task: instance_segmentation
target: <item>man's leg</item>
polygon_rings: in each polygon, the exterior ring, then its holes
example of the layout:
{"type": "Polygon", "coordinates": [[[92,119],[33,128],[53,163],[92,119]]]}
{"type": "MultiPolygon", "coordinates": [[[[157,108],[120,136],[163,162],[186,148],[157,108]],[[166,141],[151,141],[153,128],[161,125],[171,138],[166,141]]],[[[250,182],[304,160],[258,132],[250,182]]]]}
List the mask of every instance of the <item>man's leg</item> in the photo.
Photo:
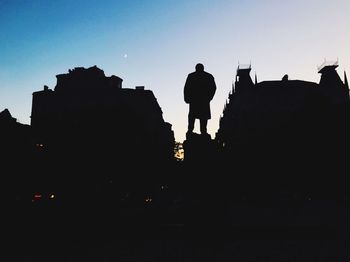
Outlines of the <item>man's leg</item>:
{"type": "Polygon", "coordinates": [[[188,133],[192,133],[194,128],[195,118],[193,117],[189,114],[188,117],[188,133]]]}
{"type": "Polygon", "coordinates": [[[207,121],[209,120],[205,119],[200,119],[200,130],[201,134],[207,134],[207,121]]]}

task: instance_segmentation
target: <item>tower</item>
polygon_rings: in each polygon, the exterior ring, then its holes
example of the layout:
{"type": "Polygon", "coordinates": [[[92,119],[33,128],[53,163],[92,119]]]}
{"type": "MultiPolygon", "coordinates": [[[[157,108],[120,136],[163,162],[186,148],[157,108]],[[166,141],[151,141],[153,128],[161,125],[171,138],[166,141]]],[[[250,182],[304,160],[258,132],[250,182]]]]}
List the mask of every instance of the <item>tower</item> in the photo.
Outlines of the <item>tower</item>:
{"type": "Polygon", "coordinates": [[[337,88],[344,87],[344,85],[340,78],[340,77],[337,72],[336,69],[338,66],[338,61],[334,62],[326,61],[319,67],[318,66],[318,71],[321,75],[320,83],[320,86],[331,88],[337,88]]]}
{"type": "Polygon", "coordinates": [[[235,84],[235,92],[240,92],[248,90],[254,86],[254,84],[250,76],[251,66],[252,65],[239,65],[237,69],[235,84]]]}
{"type": "Polygon", "coordinates": [[[348,103],[349,99],[348,85],[347,81],[346,74],[345,75],[344,84],[342,81],[336,70],[338,66],[338,61],[332,62],[328,61],[324,61],[324,63],[318,68],[318,72],[322,75],[319,83],[319,87],[322,94],[327,97],[331,104],[336,105],[345,104],[343,103],[348,103]]]}

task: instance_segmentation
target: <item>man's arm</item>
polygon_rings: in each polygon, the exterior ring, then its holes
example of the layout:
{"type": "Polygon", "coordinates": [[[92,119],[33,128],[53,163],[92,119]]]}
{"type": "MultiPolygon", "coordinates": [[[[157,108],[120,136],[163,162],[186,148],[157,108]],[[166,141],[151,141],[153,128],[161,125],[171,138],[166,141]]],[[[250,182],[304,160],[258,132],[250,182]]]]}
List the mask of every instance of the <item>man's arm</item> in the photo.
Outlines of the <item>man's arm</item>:
{"type": "Polygon", "coordinates": [[[210,100],[212,100],[215,94],[216,90],[216,85],[214,77],[212,75],[211,80],[211,88],[210,92],[211,90],[210,96],[210,100]]]}
{"type": "Polygon", "coordinates": [[[184,90],[184,99],[185,103],[189,103],[190,101],[190,94],[189,96],[190,91],[188,90],[190,89],[189,85],[190,87],[189,82],[189,76],[188,76],[185,83],[184,90]]]}

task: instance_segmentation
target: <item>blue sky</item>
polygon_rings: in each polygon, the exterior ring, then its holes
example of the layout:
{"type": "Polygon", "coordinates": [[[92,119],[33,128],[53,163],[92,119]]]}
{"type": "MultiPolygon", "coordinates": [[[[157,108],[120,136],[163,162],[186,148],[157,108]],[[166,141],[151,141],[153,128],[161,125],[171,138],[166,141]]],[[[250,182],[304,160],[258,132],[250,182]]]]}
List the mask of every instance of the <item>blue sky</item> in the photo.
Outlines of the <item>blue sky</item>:
{"type": "Polygon", "coordinates": [[[114,74],[122,78],[124,87],[143,85],[154,92],[163,111],[163,118],[172,124],[177,141],[183,141],[186,132],[188,107],[183,101],[183,87],[187,74],[193,71],[196,63],[200,62],[204,64],[206,70],[214,75],[217,85],[217,92],[211,104],[212,118],[208,124],[208,131],[214,138],[219,122],[219,118],[231,87],[238,63],[252,63],[252,77],[257,73],[259,81],[275,79],[280,79],[287,73],[290,79],[300,79],[318,82],[317,66],[321,64],[325,58],[331,60],[339,59],[338,73],[343,77],[343,71],[347,70],[350,76],[350,0],[296,0],[292,1],[272,0],[231,1],[220,0],[212,1],[203,0],[103,1],[60,0],[54,1],[41,1],[0,0],[0,111],[7,107],[21,123],[30,123],[32,93],[42,89],[44,84],[54,89],[57,74],[66,73],[69,69],[80,66],[88,67],[96,65],[105,71],[106,76],[114,74]]]}

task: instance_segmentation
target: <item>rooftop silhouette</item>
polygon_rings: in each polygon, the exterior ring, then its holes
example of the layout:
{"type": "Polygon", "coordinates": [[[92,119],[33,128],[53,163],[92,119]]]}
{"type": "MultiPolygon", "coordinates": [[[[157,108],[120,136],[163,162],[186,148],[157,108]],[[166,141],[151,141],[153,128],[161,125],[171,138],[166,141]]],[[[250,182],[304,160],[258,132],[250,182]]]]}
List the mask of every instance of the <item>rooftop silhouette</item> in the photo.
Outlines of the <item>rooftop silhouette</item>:
{"type": "MultiPolygon", "coordinates": [[[[235,82],[229,95],[228,102],[224,108],[215,140],[219,147],[220,158],[229,163],[235,163],[232,172],[246,172],[265,185],[271,185],[278,190],[285,184],[297,191],[306,185],[308,191],[315,187],[322,191],[322,185],[332,187],[332,192],[338,191],[345,177],[341,175],[341,170],[347,168],[346,152],[349,145],[348,136],[350,129],[349,87],[345,73],[343,83],[336,71],[337,65],[333,63],[329,65],[323,65],[319,72],[321,76],[319,83],[288,79],[288,75],[283,76],[282,80],[278,80],[257,82],[255,77],[255,84],[250,77],[250,68],[238,68],[235,82]],[[333,174],[332,177],[319,175],[321,171],[333,174]],[[336,185],[332,186],[333,181],[336,185]]],[[[268,190],[263,186],[261,190],[268,190]]],[[[337,192],[348,191],[344,189],[337,192]]]]}
{"type": "Polygon", "coordinates": [[[68,74],[57,75],[57,84],[53,91],[45,86],[43,91],[33,92],[33,100],[31,120],[31,126],[38,142],[51,147],[57,147],[74,149],[79,147],[80,153],[95,152],[99,148],[105,151],[109,148],[119,157],[136,159],[143,158],[148,158],[153,161],[172,157],[174,138],[171,125],[163,120],[162,111],[152,92],[141,87],[134,89],[122,88],[122,79],[116,76],[106,77],[101,69],[95,66],[90,68],[77,68],[70,70],[68,74]],[[84,151],[80,149],[86,147],[84,151]],[[146,147],[148,151],[143,151],[146,147]],[[139,154],[138,158],[134,158],[139,154]]]}

